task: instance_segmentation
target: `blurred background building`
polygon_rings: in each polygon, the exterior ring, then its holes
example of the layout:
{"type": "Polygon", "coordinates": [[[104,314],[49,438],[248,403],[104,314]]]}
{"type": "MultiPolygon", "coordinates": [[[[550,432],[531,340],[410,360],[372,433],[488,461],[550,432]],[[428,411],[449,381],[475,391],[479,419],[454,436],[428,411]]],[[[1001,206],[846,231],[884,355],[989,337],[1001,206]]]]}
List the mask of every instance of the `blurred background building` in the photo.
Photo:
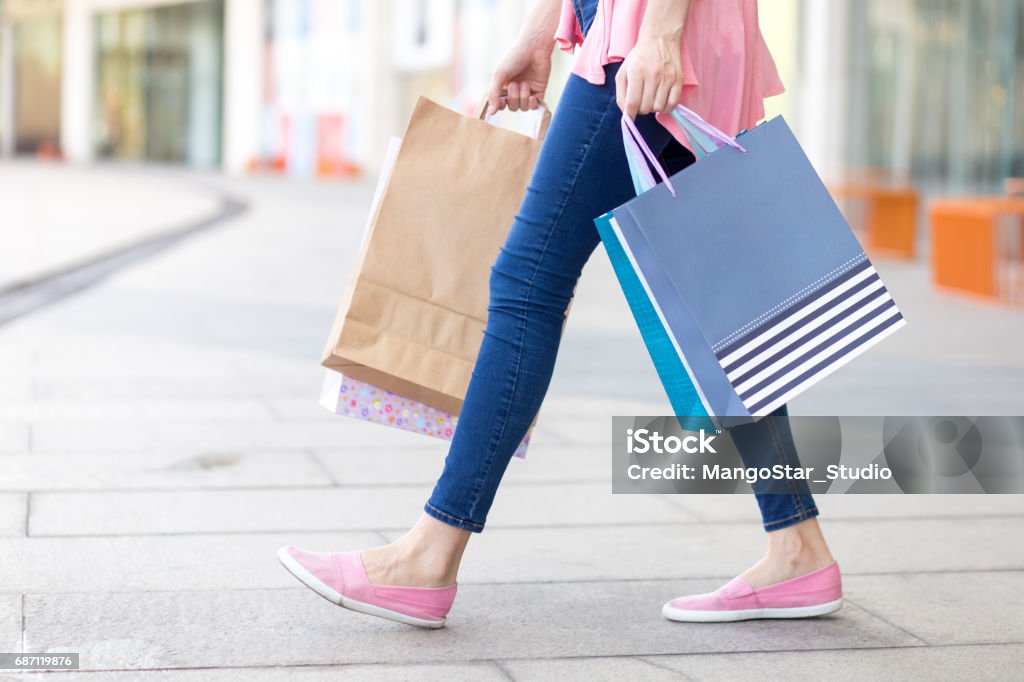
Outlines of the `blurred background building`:
{"type": "MultiPolygon", "coordinates": [[[[390,135],[399,133],[416,97],[423,93],[470,112],[487,85],[491,68],[516,33],[530,0],[0,0],[0,150],[5,155],[61,156],[73,162],[124,160],[179,164],[240,172],[273,167],[296,176],[345,175],[374,167],[390,135]]],[[[789,91],[771,102],[770,112],[786,114],[817,165],[829,178],[860,169],[913,182],[941,192],[993,191],[1008,177],[1024,175],[1024,0],[767,0],[760,7],[762,27],[789,91]]],[[[553,84],[563,81],[572,57],[558,57],[553,84]]],[[[557,85],[548,98],[557,103],[557,85]]]]}

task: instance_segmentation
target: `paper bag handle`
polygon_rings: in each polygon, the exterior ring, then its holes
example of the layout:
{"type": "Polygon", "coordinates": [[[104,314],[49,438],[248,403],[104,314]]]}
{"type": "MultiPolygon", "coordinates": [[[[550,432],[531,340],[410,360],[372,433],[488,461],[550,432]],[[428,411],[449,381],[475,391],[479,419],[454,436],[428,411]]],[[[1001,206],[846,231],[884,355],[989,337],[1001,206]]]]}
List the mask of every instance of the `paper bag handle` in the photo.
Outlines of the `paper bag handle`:
{"type": "MultiPolygon", "coordinates": [[[[624,146],[634,185],[638,195],[654,186],[654,181],[647,164],[652,165],[672,195],[676,196],[675,190],[665,171],[643,139],[633,120],[623,114],[621,121],[624,146]]],[[[734,139],[707,122],[695,112],[680,104],[672,112],[673,118],[695,143],[706,152],[714,150],[705,148],[705,143],[717,149],[728,145],[746,154],[746,150],[734,139]]]]}
{"type": "MultiPolygon", "coordinates": [[[[551,117],[551,111],[543,100],[539,100],[539,106],[542,112],[536,131],[534,138],[539,141],[544,139],[550,123],[551,117]]],[[[486,120],[489,106],[489,100],[484,98],[478,110],[477,118],[481,120],[486,120]]]]}

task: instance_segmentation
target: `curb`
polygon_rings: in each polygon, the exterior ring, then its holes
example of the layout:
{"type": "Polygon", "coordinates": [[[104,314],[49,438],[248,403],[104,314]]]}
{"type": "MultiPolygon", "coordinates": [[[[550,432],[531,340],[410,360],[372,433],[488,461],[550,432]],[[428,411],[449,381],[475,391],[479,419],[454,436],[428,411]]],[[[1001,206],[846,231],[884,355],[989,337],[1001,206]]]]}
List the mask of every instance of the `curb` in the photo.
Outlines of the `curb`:
{"type": "Polygon", "coordinates": [[[0,326],[95,285],[120,270],[154,256],[193,236],[210,230],[248,211],[248,203],[226,194],[219,194],[220,206],[214,213],[177,227],[171,228],[59,268],[45,272],[37,276],[0,287],[0,326]]]}

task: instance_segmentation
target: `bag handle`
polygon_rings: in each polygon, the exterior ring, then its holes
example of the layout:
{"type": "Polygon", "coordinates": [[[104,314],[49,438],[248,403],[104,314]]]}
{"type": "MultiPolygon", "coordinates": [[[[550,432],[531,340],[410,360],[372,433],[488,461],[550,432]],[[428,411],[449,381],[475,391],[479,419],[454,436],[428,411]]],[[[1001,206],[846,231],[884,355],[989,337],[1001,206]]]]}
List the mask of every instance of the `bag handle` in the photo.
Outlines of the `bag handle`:
{"type": "MultiPolygon", "coordinates": [[[[633,120],[623,114],[621,121],[624,146],[634,185],[638,195],[648,190],[655,184],[647,162],[655,169],[672,196],[676,196],[676,192],[665,171],[643,139],[633,120]]],[[[684,131],[695,147],[704,153],[698,152],[699,158],[723,146],[730,146],[744,153],[747,150],[732,138],[706,121],[695,112],[680,104],[674,108],[671,115],[684,131]]]]}
{"type": "Polygon", "coordinates": [[[624,114],[621,118],[621,125],[624,144],[635,188],[641,193],[640,188],[649,189],[655,184],[647,163],[653,166],[672,195],[676,196],[675,190],[665,171],[643,139],[633,120],[624,114]],[[638,170],[642,175],[638,178],[636,174],[638,170]]]}
{"type": "MultiPolygon", "coordinates": [[[[546,134],[551,120],[551,112],[549,108],[543,100],[538,100],[542,113],[535,132],[534,138],[538,141],[543,140],[546,134]]],[[[487,112],[489,108],[489,100],[485,97],[482,101],[479,107],[477,117],[480,121],[486,121],[488,117],[487,112]]]]}

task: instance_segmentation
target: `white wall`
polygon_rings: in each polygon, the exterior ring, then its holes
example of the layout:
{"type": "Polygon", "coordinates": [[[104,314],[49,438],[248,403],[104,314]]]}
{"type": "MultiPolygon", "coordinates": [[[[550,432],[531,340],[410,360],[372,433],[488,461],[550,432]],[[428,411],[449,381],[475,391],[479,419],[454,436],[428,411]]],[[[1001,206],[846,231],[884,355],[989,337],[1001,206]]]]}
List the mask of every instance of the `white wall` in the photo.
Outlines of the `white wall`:
{"type": "Polygon", "coordinates": [[[264,3],[260,0],[225,0],[224,72],[223,85],[223,127],[222,166],[230,173],[243,173],[249,161],[255,158],[259,151],[262,102],[262,83],[264,3]]]}
{"type": "Polygon", "coordinates": [[[802,28],[799,68],[799,87],[793,112],[801,143],[815,168],[827,181],[840,176],[844,167],[843,132],[847,126],[848,55],[846,19],[849,13],[848,4],[851,0],[804,0],[801,20],[802,28]]]}

